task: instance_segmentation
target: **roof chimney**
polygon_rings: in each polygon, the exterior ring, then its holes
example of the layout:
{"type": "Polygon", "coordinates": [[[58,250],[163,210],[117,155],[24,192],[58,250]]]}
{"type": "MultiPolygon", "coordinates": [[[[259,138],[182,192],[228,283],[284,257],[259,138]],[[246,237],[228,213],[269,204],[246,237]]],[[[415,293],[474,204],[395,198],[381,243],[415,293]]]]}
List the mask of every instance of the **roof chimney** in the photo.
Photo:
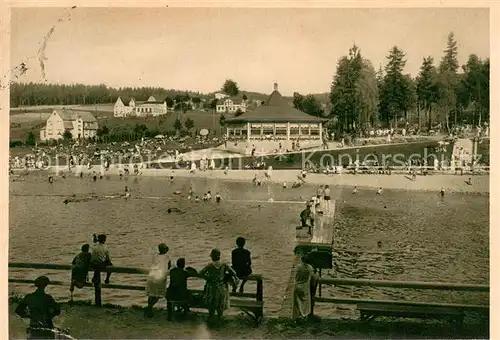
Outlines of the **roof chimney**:
{"type": "Polygon", "coordinates": [[[274,83],[274,90],[277,91],[278,91],[278,83],[274,83]]]}

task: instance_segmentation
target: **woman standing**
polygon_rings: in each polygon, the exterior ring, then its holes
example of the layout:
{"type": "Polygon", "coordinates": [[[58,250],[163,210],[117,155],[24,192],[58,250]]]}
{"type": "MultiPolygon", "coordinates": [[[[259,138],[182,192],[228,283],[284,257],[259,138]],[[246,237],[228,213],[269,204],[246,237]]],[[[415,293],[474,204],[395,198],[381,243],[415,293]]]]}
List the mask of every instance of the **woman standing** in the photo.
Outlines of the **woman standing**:
{"type": "Polygon", "coordinates": [[[312,314],[312,307],[311,284],[314,279],[314,270],[312,266],[307,263],[308,259],[306,255],[301,255],[301,263],[297,267],[295,277],[295,286],[293,300],[292,318],[295,320],[300,319],[306,318],[312,314]]]}
{"type": "Polygon", "coordinates": [[[171,262],[170,258],[167,254],[169,250],[168,246],[164,243],[160,243],[158,247],[159,254],[155,258],[151,266],[147,279],[146,291],[148,298],[148,305],[145,311],[145,317],[153,317],[153,306],[162,298],[166,297],[167,280],[171,266],[171,262]]]}
{"type": "Polygon", "coordinates": [[[233,269],[228,265],[220,261],[220,250],[216,249],[213,249],[210,255],[212,262],[205,266],[199,273],[200,276],[206,280],[205,289],[205,300],[209,313],[209,321],[212,321],[217,312],[217,320],[220,321],[223,315],[223,311],[229,307],[229,298],[228,281],[232,279],[237,286],[238,282],[238,279],[233,269]]]}

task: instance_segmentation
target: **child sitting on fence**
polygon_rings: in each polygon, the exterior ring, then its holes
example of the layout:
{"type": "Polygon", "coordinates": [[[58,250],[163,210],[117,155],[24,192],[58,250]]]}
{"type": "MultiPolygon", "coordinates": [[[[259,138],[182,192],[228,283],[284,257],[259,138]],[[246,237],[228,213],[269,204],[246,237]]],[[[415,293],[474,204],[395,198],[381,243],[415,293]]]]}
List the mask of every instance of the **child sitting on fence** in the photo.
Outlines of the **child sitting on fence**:
{"type": "Polygon", "coordinates": [[[110,280],[111,272],[107,272],[108,267],[112,266],[108,249],[105,245],[107,237],[103,234],[98,235],[94,234],[93,239],[94,244],[91,255],[91,267],[94,271],[92,282],[96,285],[100,285],[101,281],[100,275],[102,271],[106,271],[106,274],[105,284],[109,284],[110,280]]]}
{"type": "Polygon", "coordinates": [[[84,244],[81,248],[81,252],[77,255],[75,257],[72,262],[71,284],[70,287],[71,297],[71,301],[73,301],[73,294],[75,286],[80,289],[84,287],[85,284],[88,280],[88,272],[90,268],[91,259],[91,255],[89,251],[90,247],[89,244],[84,244]]]}
{"type": "Polygon", "coordinates": [[[185,268],[185,258],[179,258],[176,262],[176,267],[172,268],[169,273],[170,278],[170,282],[166,292],[167,302],[168,320],[172,320],[175,310],[174,305],[177,305],[184,316],[189,312],[189,305],[192,298],[187,286],[187,281],[189,276],[196,276],[196,269],[189,267],[185,268]]]}
{"type": "MultiPolygon", "coordinates": [[[[244,248],[246,241],[243,237],[238,237],[236,240],[237,249],[236,247],[232,252],[232,269],[236,272],[237,278],[242,280],[239,290],[240,293],[243,293],[244,289],[244,285],[247,281],[248,277],[252,272],[251,263],[251,255],[250,251],[244,248]]],[[[235,292],[237,285],[232,276],[228,275],[226,279],[227,283],[232,284],[232,291],[235,292]]]]}

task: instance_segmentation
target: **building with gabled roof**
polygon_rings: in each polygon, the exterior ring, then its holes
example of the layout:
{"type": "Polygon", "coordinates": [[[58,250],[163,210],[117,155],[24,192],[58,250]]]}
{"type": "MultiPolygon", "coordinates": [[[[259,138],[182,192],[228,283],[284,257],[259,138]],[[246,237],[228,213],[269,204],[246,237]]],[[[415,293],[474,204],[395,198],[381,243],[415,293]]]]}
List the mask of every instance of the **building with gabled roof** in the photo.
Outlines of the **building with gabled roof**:
{"type": "Polygon", "coordinates": [[[219,113],[234,113],[238,111],[239,110],[242,112],[246,112],[247,108],[246,101],[241,98],[235,97],[224,97],[226,98],[217,99],[216,112],[219,113]]]}
{"type": "Polygon", "coordinates": [[[166,114],[168,110],[167,109],[166,98],[156,99],[158,98],[154,96],[150,96],[147,101],[141,102],[137,101],[133,98],[125,98],[119,97],[115,103],[114,108],[114,117],[123,117],[121,118],[132,116],[144,117],[145,116],[157,116],[166,114]]]}
{"type": "Polygon", "coordinates": [[[71,134],[73,139],[83,139],[94,138],[97,134],[98,125],[97,120],[90,112],[63,109],[61,110],[54,110],[47,120],[46,126],[41,129],[40,134],[40,141],[53,140],[58,140],[64,138],[64,133],[68,130],[71,134]]]}
{"type": "Polygon", "coordinates": [[[133,98],[122,97],[118,97],[117,100],[114,105],[113,112],[114,117],[126,117],[131,115],[134,114],[136,103],[135,99],[133,98]]]}
{"type": "Polygon", "coordinates": [[[260,147],[256,144],[262,144],[262,148],[267,149],[271,142],[277,142],[272,144],[281,144],[284,149],[289,148],[298,141],[303,146],[311,147],[321,145],[323,141],[323,124],[328,120],[313,116],[292,107],[290,103],[282,96],[278,90],[278,84],[274,83],[274,90],[264,103],[253,110],[231,118],[226,118],[225,122],[226,126],[226,135],[229,140],[237,141],[246,142],[248,149],[248,144],[253,144],[256,148],[260,147]]]}

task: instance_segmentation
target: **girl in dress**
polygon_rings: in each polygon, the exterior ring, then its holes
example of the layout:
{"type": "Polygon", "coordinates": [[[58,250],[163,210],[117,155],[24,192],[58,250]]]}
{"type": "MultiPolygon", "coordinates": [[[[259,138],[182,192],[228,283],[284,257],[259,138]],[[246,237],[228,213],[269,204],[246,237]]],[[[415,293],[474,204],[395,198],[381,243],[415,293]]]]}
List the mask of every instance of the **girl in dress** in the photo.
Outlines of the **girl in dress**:
{"type": "Polygon", "coordinates": [[[161,298],[166,297],[167,280],[171,266],[171,261],[168,254],[169,248],[164,242],[158,245],[159,254],[155,258],[152,264],[147,278],[146,291],[148,298],[148,305],[145,311],[145,317],[153,317],[153,307],[161,298]]]}
{"type": "Polygon", "coordinates": [[[209,312],[209,322],[213,321],[216,313],[217,315],[217,319],[219,322],[222,318],[224,310],[229,308],[229,295],[228,282],[231,281],[236,285],[238,284],[238,279],[234,270],[228,265],[220,261],[220,250],[216,249],[213,249],[210,255],[212,262],[205,266],[199,273],[200,276],[206,280],[204,292],[205,301],[209,312]]]}

